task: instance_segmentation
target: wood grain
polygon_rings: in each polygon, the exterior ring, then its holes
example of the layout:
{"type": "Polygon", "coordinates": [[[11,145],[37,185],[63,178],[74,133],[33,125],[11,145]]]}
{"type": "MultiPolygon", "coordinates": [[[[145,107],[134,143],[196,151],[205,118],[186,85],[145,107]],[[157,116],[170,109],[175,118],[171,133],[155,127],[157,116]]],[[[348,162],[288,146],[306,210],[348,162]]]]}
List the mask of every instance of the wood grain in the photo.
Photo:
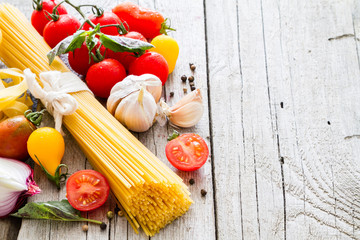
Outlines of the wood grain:
{"type": "MultiPolygon", "coordinates": [[[[189,129],[180,129],[181,133],[196,132],[206,139],[211,151],[211,157],[202,169],[189,173],[177,171],[167,162],[164,150],[167,142],[166,138],[175,128],[169,124],[163,127],[156,123],[148,132],[134,135],[187,182],[192,178],[196,183],[189,187],[195,202],[187,213],[162,230],[152,239],[360,239],[360,170],[359,166],[360,142],[360,1],[352,0],[287,1],[281,0],[193,1],[131,0],[140,5],[158,10],[168,17],[177,31],[170,33],[179,43],[180,53],[176,69],[170,76],[162,94],[169,105],[173,105],[184,95],[183,87],[190,91],[188,83],[184,84],[180,79],[181,75],[194,75],[196,87],[201,89],[204,99],[205,113],[198,125],[189,129]],[[190,61],[196,65],[195,73],[189,70],[190,61]],[[200,189],[208,190],[206,197],[201,197],[200,189]],[[170,98],[170,92],[174,92],[174,97],[170,98]]],[[[64,223],[44,221],[23,220],[19,231],[20,224],[12,219],[0,220],[0,239],[148,239],[142,231],[137,236],[124,217],[115,216],[111,221],[105,217],[106,211],[115,209],[115,202],[110,198],[103,207],[86,216],[104,221],[109,225],[104,232],[96,225],[90,224],[88,233],[81,232],[82,223],[64,223]]],[[[66,133],[66,153],[63,160],[70,168],[71,172],[91,167],[72,137],[66,133]]],[[[65,198],[65,188],[59,191],[49,182],[39,168],[35,165],[35,179],[44,192],[33,197],[29,201],[59,200],[65,198]]],[[[11,2],[18,7],[30,18],[32,5],[21,0],[15,0],[11,2]]],[[[105,0],[100,3],[108,9],[116,5],[116,1],[105,0]]],[[[47,117],[44,125],[53,125],[52,117],[47,117]]],[[[95,0],[87,0],[88,3],[99,3],[95,0]]]]}
{"type": "Polygon", "coordinates": [[[359,238],[358,233],[354,230],[358,224],[358,205],[357,198],[359,186],[356,180],[358,176],[358,142],[348,142],[346,136],[358,132],[359,72],[352,22],[352,13],[354,6],[353,1],[331,1],[309,2],[299,1],[288,3],[281,1],[263,1],[265,42],[267,53],[267,65],[273,112],[275,112],[275,122],[278,127],[280,154],[283,159],[286,207],[286,237],[290,239],[338,239],[359,238]]]}

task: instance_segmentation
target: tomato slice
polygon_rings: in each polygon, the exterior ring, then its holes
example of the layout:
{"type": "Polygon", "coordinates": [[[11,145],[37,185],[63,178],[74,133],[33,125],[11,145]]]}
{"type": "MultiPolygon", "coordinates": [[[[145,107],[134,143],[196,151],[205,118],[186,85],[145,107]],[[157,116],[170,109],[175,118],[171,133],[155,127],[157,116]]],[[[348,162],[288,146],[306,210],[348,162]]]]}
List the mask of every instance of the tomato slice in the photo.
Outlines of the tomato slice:
{"type": "Polygon", "coordinates": [[[203,166],[209,156],[209,152],[208,147],[206,143],[203,138],[196,134],[191,133],[189,134],[183,134],[167,143],[165,151],[167,158],[172,165],[176,168],[183,171],[193,171],[198,169],[203,166]]]}
{"type": "Polygon", "coordinates": [[[73,174],[68,178],[66,186],[67,198],[70,204],[76,209],[82,211],[88,211],[93,210],[99,207],[105,203],[108,197],[110,188],[108,183],[105,177],[100,173],[96,171],[92,170],[81,170],[73,174]]]}

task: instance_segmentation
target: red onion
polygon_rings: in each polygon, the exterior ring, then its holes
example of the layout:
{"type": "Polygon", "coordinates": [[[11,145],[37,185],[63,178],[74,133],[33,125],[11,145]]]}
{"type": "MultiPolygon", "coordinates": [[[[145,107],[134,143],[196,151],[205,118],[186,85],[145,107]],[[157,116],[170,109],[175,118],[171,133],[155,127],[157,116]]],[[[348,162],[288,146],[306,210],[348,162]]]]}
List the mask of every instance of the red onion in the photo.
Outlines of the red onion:
{"type": "Polygon", "coordinates": [[[24,202],[26,198],[35,194],[40,193],[40,188],[38,187],[33,179],[33,171],[30,166],[20,161],[11,159],[3,158],[0,157],[0,218],[4,217],[18,209],[24,202]]]}

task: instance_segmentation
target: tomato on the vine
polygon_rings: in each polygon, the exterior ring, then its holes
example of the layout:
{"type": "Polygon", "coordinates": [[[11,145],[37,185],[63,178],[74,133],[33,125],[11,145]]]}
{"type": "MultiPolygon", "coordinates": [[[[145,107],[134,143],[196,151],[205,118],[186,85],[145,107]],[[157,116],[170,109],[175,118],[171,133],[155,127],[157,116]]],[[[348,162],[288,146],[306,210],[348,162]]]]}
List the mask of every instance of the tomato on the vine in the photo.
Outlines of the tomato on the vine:
{"type": "Polygon", "coordinates": [[[135,31],[139,32],[145,36],[145,37],[150,39],[155,37],[163,33],[165,33],[166,29],[170,29],[165,23],[165,19],[160,13],[153,10],[141,7],[134,3],[128,2],[118,4],[115,8],[111,9],[119,18],[119,19],[127,24],[123,23],[129,26],[129,31],[135,31]]]}
{"type": "Polygon", "coordinates": [[[169,68],[169,74],[172,73],[175,67],[176,63],[179,53],[179,48],[178,44],[175,39],[169,36],[165,35],[159,35],[152,40],[151,43],[156,48],[151,48],[150,51],[153,51],[158,53],[162,55],[166,60],[168,64],[169,68]]]}
{"type": "Polygon", "coordinates": [[[126,72],[124,67],[117,60],[113,59],[107,59],[95,64],[90,67],[86,76],[86,82],[91,91],[98,97],[107,98],[109,97],[112,87],[118,82],[122,81],[126,76],[126,72]]]}
{"type": "Polygon", "coordinates": [[[63,14],[65,15],[59,15],[59,16],[58,20],[48,22],[45,27],[43,33],[44,39],[51,48],[53,48],[61,41],[67,37],[74,34],[80,27],[81,25],[80,21],[75,17],[67,14],[63,14]]]}
{"type": "MultiPolygon", "coordinates": [[[[128,70],[130,65],[136,58],[135,54],[130,52],[114,52],[108,48],[106,56],[108,58],[112,58],[117,60],[128,70]]],[[[147,42],[146,38],[140,33],[132,31],[120,36],[125,37],[140,40],[146,42],[147,42]]]]}
{"type": "MultiPolygon", "coordinates": [[[[58,1],[52,0],[44,0],[41,2],[37,2],[35,6],[36,6],[31,16],[31,22],[33,26],[38,32],[41,35],[43,35],[43,31],[45,26],[50,20],[48,20],[46,16],[49,16],[49,12],[51,14],[54,8],[58,3],[58,1]]],[[[64,6],[60,4],[57,8],[57,10],[59,15],[67,14],[67,12],[64,6]]]]}
{"type": "MultiPolygon", "coordinates": [[[[70,65],[73,70],[79,74],[83,75],[87,75],[86,74],[88,70],[92,65],[96,63],[93,58],[94,57],[89,58],[89,52],[87,47],[85,43],[83,43],[81,47],[76,49],[72,52],[69,52],[68,56],[68,60],[70,65]]],[[[101,55],[104,55],[105,51],[105,47],[101,46],[99,50],[101,55]]],[[[97,45],[92,51],[93,54],[96,55],[96,49],[100,46],[99,42],[97,45]]]]}
{"type": "Polygon", "coordinates": [[[148,52],[137,58],[130,64],[129,69],[129,74],[136,75],[140,75],[148,73],[153,74],[158,77],[162,82],[163,86],[167,80],[168,75],[169,71],[168,65],[165,59],[161,54],[154,52],[148,52]]]}
{"type": "MultiPolygon", "coordinates": [[[[97,16],[93,15],[89,16],[89,20],[96,25],[99,24],[100,24],[100,26],[108,25],[117,24],[121,25],[121,22],[117,15],[112,12],[105,11],[101,16],[97,16]]],[[[101,32],[105,34],[112,35],[118,35],[118,28],[114,26],[109,27],[101,28],[101,32]]],[[[88,30],[92,27],[87,23],[85,23],[82,29],[84,30],[88,30]]]]}
{"type": "Polygon", "coordinates": [[[193,133],[183,134],[167,143],[165,151],[167,158],[172,165],[178,169],[184,171],[193,171],[198,169],[203,166],[207,159],[209,155],[209,151],[206,143],[203,138],[198,135],[193,133]]]}
{"type": "Polygon", "coordinates": [[[41,164],[47,171],[50,175],[54,176],[57,168],[61,162],[65,149],[65,144],[64,140],[62,136],[56,129],[48,127],[43,127],[37,129],[31,133],[27,142],[27,149],[30,156],[34,161],[36,163],[39,165],[41,164]]]}
{"type": "Polygon", "coordinates": [[[99,207],[105,203],[108,197],[110,189],[107,179],[100,173],[94,170],[83,170],[76,172],[69,177],[66,184],[66,188],[67,198],[71,206],[78,210],[83,211],[88,211],[93,210],[99,207]]]}

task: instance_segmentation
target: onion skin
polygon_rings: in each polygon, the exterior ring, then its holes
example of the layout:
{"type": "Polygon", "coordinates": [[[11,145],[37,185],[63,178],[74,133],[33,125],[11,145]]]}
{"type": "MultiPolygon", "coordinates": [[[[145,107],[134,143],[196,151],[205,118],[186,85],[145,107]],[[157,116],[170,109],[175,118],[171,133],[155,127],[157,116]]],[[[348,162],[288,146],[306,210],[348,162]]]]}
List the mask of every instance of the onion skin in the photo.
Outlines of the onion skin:
{"type": "Polygon", "coordinates": [[[36,128],[34,124],[27,120],[27,118],[23,115],[19,115],[5,120],[0,123],[0,157],[15,159],[24,161],[28,158],[27,145],[27,141],[30,135],[36,128]]]}
{"type": "MultiPolygon", "coordinates": [[[[2,215],[0,213],[0,219],[6,217],[10,214],[14,212],[24,204],[27,198],[28,197],[32,196],[41,192],[41,190],[37,184],[35,182],[33,178],[33,169],[28,165],[27,164],[17,160],[13,159],[0,158],[0,160],[10,161],[17,162],[17,164],[22,165],[24,165],[21,167],[28,168],[29,170],[29,174],[27,178],[26,177],[26,182],[27,190],[26,190],[19,192],[15,192],[14,190],[13,195],[18,194],[15,205],[14,206],[11,211],[7,211],[7,213],[2,215]]],[[[3,212],[3,209],[1,209],[0,208],[1,212],[3,212]]]]}

